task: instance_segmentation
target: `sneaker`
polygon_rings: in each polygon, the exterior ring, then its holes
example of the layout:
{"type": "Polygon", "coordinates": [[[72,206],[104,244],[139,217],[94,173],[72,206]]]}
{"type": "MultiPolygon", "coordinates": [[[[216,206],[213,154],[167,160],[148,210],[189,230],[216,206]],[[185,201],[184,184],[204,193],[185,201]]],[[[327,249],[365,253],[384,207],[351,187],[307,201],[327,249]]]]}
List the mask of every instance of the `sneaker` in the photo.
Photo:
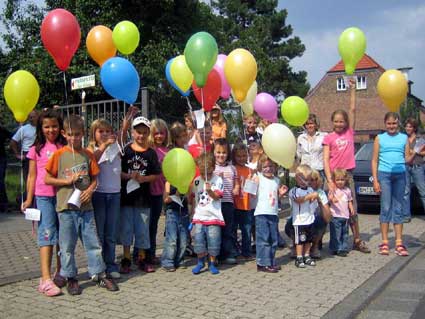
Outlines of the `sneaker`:
{"type": "Polygon", "coordinates": [[[238,263],[237,262],[236,258],[233,257],[229,257],[225,259],[221,262],[224,264],[230,265],[234,265],[238,263]]]}
{"type": "Polygon", "coordinates": [[[209,261],[208,264],[208,268],[211,274],[215,275],[219,274],[219,271],[216,266],[214,262],[209,261]]]}
{"type": "Polygon", "coordinates": [[[295,266],[298,268],[305,268],[306,266],[304,262],[304,261],[303,257],[297,257],[295,261],[295,266]]]}
{"type": "Polygon", "coordinates": [[[138,265],[139,269],[147,273],[151,273],[155,272],[155,269],[153,265],[147,262],[143,261],[139,261],[138,265]]]}
{"type": "Polygon", "coordinates": [[[118,286],[113,279],[109,279],[105,276],[99,277],[99,280],[97,281],[97,285],[102,288],[106,288],[109,291],[119,291],[119,287],[118,286]]]}
{"type": "Polygon", "coordinates": [[[166,266],[168,267],[163,267],[163,269],[167,272],[175,272],[176,270],[176,268],[171,266],[166,266]]]}
{"type": "Polygon", "coordinates": [[[43,281],[40,277],[40,281],[38,289],[39,292],[42,293],[47,296],[50,297],[56,296],[61,294],[61,289],[55,285],[55,284],[51,279],[45,280],[43,281]]]}
{"type": "Polygon", "coordinates": [[[67,279],[59,274],[60,273],[56,272],[53,279],[54,284],[58,287],[61,288],[65,287],[67,283],[67,279]]]}
{"type": "Polygon", "coordinates": [[[195,275],[200,274],[202,270],[205,266],[205,258],[201,258],[203,259],[199,259],[197,265],[193,268],[192,269],[192,273],[195,275]]]}
{"type": "Polygon", "coordinates": [[[304,259],[304,264],[310,266],[316,266],[316,262],[309,256],[305,256],[304,259]]]}
{"type": "Polygon", "coordinates": [[[353,250],[355,250],[359,251],[363,253],[370,253],[371,251],[367,246],[365,242],[361,240],[360,241],[354,242],[353,245],[353,250]]]}
{"type": "Polygon", "coordinates": [[[81,294],[81,290],[79,284],[78,285],[78,280],[74,278],[68,278],[67,285],[67,290],[68,294],[73,295],[79,295],[81,294]]]}
{"type": "Polygon", "coordinates": [[[127,274],[131,272],[131,267],[130,269],[131,263],[131,262],[128,258],[124,258],[121,260],[120,271],[118,271],[122,274],[127,274]]]}
{"type": "Polygon", "coordinates": [[[113,271],[114,272],[107,273],[107,277],[113,279],[120,279],[121,277],[119,272],[113,271]]]}
{"type": "Polygon", "coordinates": [[[257,272],[275,273],[277,273],[277,272],[279,271],[271,266],[263,266],[257,265],[257,272]]]}
{"type": "Polygon", "coordinates": [[[279,265],[273,265],[271,266],[270,267],[279,271],[283,268],[279,265]]]}
{"type": "Polygon", "coordinates": [[[342,257],[347,257],[348,253],[347,251],[337,251],[336,254],[337,256],[342,257]]]}

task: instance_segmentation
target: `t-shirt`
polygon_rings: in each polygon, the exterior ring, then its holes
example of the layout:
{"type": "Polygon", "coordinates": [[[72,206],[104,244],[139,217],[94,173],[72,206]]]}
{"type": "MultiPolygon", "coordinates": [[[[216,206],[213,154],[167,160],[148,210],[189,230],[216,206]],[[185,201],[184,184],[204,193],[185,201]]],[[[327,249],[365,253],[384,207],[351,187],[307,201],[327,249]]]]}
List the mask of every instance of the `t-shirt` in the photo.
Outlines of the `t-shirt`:
{"type": "Polygon", "coordinates": [[[317,192],[319,198],[318,199],[311,202],[311,206],[314,212],[317,212],[319,208],[319,204],[325,205],[329,202],[326,194],[324,190],[320,189],[318,189],[313,191],[317,192]]]}
{"type": "Polygon", "coordinates": [[[269,178],[264,177],[262,173],[258,173],[258,184],[259,182],[257,196],[258,200],[257,205],[254,212],[254,216],[261,215],[278,215],[278,205],[279,199],[278,194],[279,184],[279,180],[277,177],[269,178]]]}
{"type": "Polygon", "coordinates": [[[1,127],[0,128],[0,157],[2,158],[6,157],[5,146],[5,144],[6,140],[10,139],[12,135],[9,131],[1,127]]]}
{"type": "MultiPolygon", "coordinates": [[[[48,172],[53,176],[60,179],[65,179],[70,177],[75,173],[81,173],[81,179],[75,183],[75,188],[83,191],[89,187],[92,178],[98,175],[100,170],[93,154],[85,149],[77,150],[72,150],[69,146],[65,146],[53,153],[46,166],[46,171],[48,172]]],[[[69,185],[67,186],[58,187],[56,195],[57,199],[57,205],[56,209],[58,213],[70,209],[68,206],[68,201],[74,190],[74,185],[69,185]]],[[[93,210],[91,200],[81,205],[80,211],[88,211],[93,210]]],[[[75,207],[71,210],[76,210],[75,207]]]]}
{"type": "Polygon", "coordinates": [[[394,135],[390,135],[386,132],[378,135],[379,139],[379,160],[378,171],[386,172],[391,173],[400,173],[405,171],[405,147],[408,139],[406,134],[400,133],[394,135]]]}
{"type": "Polygon", "coordinates": [[[250,169],[248,167],[244,166],[236,165],[235,168],[236,168],[237,176],[238,179],[240,184],[240,190],[238,195],[233,197],[234,201],[234,205],[236,209],[241,210],[246,210],[246,211],[250,209],[249,195],[250,194],[243,191],[246,179],[247,179],[250,173],[250,169]]]}
{"type": "Polygon", "coordinates": [[[234,182],[237,177],[237,173],[235,167],[232,165],[226,165],[224,166],[216,164],[214,172],[214,174],[221,177],[223,181],[224,188],[222,200],[220,201],[228,203],[233,203],[233,194],[234,182]]]}
{"type": "Polygon", "coordinates": [[[55,196],[56,192],[54,186],[45,184],[46,169],[46,165],[54,153],[56,151],[62,147],[62,145],[59,145],[46,141],[46,143],[40,151],[40,156],[36,151],[35,146],[32,146],[29,150],[26,157],[31,160],[34,160],[36,164],[36,173],[35,190],[34,194],[37,196],[55,196]]]}
{"type": "Polygon", "coordinates": [[[121,188],[121,154],[116,154],[111,161],[109,156],[108,151],[109,146],[104,152],[99,160],[98,164],[100,168],[100,172],[97,178],[97,185],[96,192],[105,193],[119,193],[121,188]],[[107,155],[104,158],[103,155],[107,155]]]}
{"type": "Polygon", "coordinates": [[[352,196],[351,191],[348,187],[346,187],[343,189],[336,188],[334,192],[334,197],[339,201],[337,202],[331,201],[330,204],[330,210],[333,217],[346,218],[347,220],[350,216],[349,208],[348,206],[349,202],[353,200],[352,196]]]}
{"type": "Polygon", "coordinates": [[[212,136],[213,140],[220,138],[224,138],[226,137],[227,127],[226,123],[222,123],[221,125],[217,123],[212,125],[212,136]]]}
{"type": "MultiPolygon", "coordinates": [[[[149,148],[143,152],[134,151],[130,143],[124,149],[124,154],[122,158],[122,172],[125,173],[139,172],[141,176],[159,175],[161,170],[157,155],[153,149],[149,148]]],[[[129,180],[122,180],[121,185],[121,205],[124,206],[149,207],[151,202],[150,195],[150,187],[149,183],[141,183],[140,187],[127,194],[127,184],[129,180]]]]}
{"type": "Polygon", "coordinates": [[[348,170],[355,168],[354,145],[354,132],[352,128],[348,128],[348,129],[341,133],[332,132],[324,137],[323,144],[329,146],[330,159],[329,163],[331,172],[337,168],[340,168],[348,170]]]}
{"type": "Polygon", "coordinates": [[[312,188],[309,187],[305,189],[299,187],[295,187],[290,190],[288,195],[291,207],[291,211],[293,223],[294,226],[305,225],[309,225],[313,224],[314,220],[314,208],[312,206],[310,201],[306,201],[300,204],[296,203],[294,199],[305,196],[309,194],[314,192],[312,188]]]}
{"type": "MultiPolygon", "coordinates": [[[[195,178],[192,187],[192,192],[195,197],[195,211],[192,222],[193,224],[214,225],[218,225],[223,226],[225,225],[221,209],[221,200],[215,200],[209,196],[205,189],[205,182],[201,175],[195,178]]],[[[223,191],[223,180],[218,176],[213,174],[212,178],[208,181],[211,185],[211,190],[220,195],[222,195],[223,191]]]]}
{"type": "MultiPolygon", "coordinates": [[[[163,195],[164,191],[164,187],[166,180],[161,170],[161,172],[159,176],[155,181],[150,184],[150,191],[151,195],[163,195]]],[[[156,153],[158,158],[159,164],[162,165],[163,160],[165,156],[169,150],[165,147],[158,147],[154,149],[156,153]]]]}
{"type": "Polygon", "coordinates": [[[302,164],[308,165],[312,168],[318,170],[323,170],[323,141],[327,133],[320,132],[316,132],[313,137],[309,137],[308,133],[303,133],[298,137],[297,142],[297,148],[296,153],[302,164]]]}
{"type": "Polygon", "coordinates": [[[30,148],[34,143],[36,136],[36,127],[35,127],[30,124],[27,124],[20,127],[17,132],[13,135],[12,139],[18,143],[20,143],[22,151],[27,152],[28,152],[30,148]]]}

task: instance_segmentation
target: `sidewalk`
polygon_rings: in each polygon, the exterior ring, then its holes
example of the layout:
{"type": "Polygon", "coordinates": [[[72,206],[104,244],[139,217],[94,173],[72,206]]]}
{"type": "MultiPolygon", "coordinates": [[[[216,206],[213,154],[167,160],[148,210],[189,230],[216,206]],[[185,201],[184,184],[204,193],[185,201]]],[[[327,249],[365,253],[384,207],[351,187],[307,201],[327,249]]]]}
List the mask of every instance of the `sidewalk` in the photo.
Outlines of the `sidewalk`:
{"type": "MultiPolygon", "coordinates": [[[[108,292],[87,281],[87,275],[82,268],[80,277],[83,290],[83,295],[73,297],[68,295],[64,289],[64,295],[49,299],[36,291],[38,278],[0,286],[0,317],[27,318],[103,318],[320,318],[387,264],[399,257],[394,255],[382,256],[377,254],[377,247],[380,241],[378,215],[360,215],[362,236],[374,251],[370,254],[352,252],[345,258],[330,256],[327,251],[328,233],[324,239],[323,258],[315,268],[297,269],[289,258],[289,249],[278,250],[277,260],[283,269],[277,274],[256,273],[255,260],[234,266],[221,266],[219,275],[214,276],[206,272],[196,276],[192,275],[190,269],[178,269],[176,273],[168,273],[158,269],[156,273],[146,274],[136,270],[119,281],[121,291],[114,293],[108,292]]],[[[0,273],[10,277],[20,271],[37,271],[38,265],[37,248],[28,225],[28,230],[4,233],[3,221],[0,220],[0,246],[4,257],[0,266],[0,273]]],[[[410,224],[405,225],[405,239],[408,247],[418,247],[424,244],[418,240],[424,231],[425,221],[424,217],[415,217],[410,224]]],[[[159,237],[163,231],[163,218],[160,219],[159,237]]],[[[82,266],[84,261],[81,254],[77,258],[82,266]]],[[[283,219],[279,226],[284,229],[283,219]]],[[[4,275],[0,275],[1,280],[5,281],[4,275]]]]}

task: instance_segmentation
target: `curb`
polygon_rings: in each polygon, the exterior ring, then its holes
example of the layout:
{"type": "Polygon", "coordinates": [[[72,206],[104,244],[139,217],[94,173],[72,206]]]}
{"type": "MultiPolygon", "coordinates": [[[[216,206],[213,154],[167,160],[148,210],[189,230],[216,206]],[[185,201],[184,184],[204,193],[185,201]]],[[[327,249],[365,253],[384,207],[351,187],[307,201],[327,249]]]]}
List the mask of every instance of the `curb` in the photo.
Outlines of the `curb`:
{"type": "Polygon", "coordinates": [[[423,244],[425,241],[425,232],[415,241],[419,244],[418,247],[409,248],[409,257],[396,257],[388,263],[382,268],[378,270],[361,285],[344,298],[343,300],[328,311],[322,318],[325,319],[353,319],[357,317],[363,309],[364,309],[373,301],[401,270],[405,268],[425,247],[423,244]]]}

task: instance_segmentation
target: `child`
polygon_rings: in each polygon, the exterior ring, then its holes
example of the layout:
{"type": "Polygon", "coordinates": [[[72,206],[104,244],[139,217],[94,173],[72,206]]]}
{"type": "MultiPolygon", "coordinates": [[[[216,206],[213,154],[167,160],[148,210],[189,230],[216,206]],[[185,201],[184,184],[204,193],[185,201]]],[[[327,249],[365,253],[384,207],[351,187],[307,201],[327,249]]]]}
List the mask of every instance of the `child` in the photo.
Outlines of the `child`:
{"type": "MultiPolygon", "coordinates": [[[[224,186],[223,195],[221,201],[221,208],[225,223],[225,225],[222,231],[222,236],[220,258],[221,261],[226,264],[235,264],[237,255],[238,255],[236,245],[236,239],[234,235],[234,207],[233,196],[239,195],[240,186],[235,167],[228,162],[229,156],[230,155],[229,146],[225,138],[217,138],[214,143],[214,149],[215,167],[214,174],[221,177],[223,181],[223,188],[224,186]]],[[[200,171],[205,170],[205,167],[199,166],[200,171]]]]}
{"type": "Polygon", "coordinates": [[[251,141],[255,140],[259,140],[261,139],[261,135],[257,132],[257,125],[258,121],[257,117],[253,114],[244,117],[244,121],[246,132],[246,137],[248,145],[251,141]]]}
{"type": "MultiPolygon", "coordinates": [[[[350,105],[349,114],[343,110],[337,110],[332,113],[331,118],[333,125],[333,132],[327,135],[323,141],[323,155],[324,169],[329,189],[332,191],[336,188],[332,181],[332,172],[338,168],[346,169],[348,176],[349,184],[352,194],[355,194],[355,187],[353,177],[351,171],[355,168],[354,145],[354,131],[356,115],[356,105],[355,101],[356,83],[354,79],[350,79],[350,105]]],[[[352,248],[366,254],[371,252],[364,241],[361,240],[358,219],[356,198],[353,195],[353,200],[354,214],[349,222],[352,230],[354,239],[352,248]]]]}
{"type": "Polygon", "coordinates": [[[110,291],[120,290],[113,279],[108,279],[104,272],[106,268],[101,253],[101,248],[96,231],[93,209],[91,198],[97,184],[96,177],[99,173],[99,168],[93,154],[83,148],[82,141],[84,134],[84,122],[82,118],[72,114],[64,123],[62,134],[65,138],[68,145],[54,152],[46,166],[45,183],[56,187],[57,191],[56,197],[57,201],[56,209],[58,213],[60,230],[59,235],[61,265],[60,276],[67,278],[67,290],[70,295],[79,295],[81,291],[77,279],[77,269],[75,261],[75,248],[79,236],[83,242],[88,261],[88,271],[93,281],[110,291]],[[73,192],[81,192],[79,199],[81,204],[67,205],[73,192]]]}
{"type": "Polygon", "coordinates": [[[36,136],[34,144],[29,150],[27,157],[29,160],[29,170],[27,182],[27,196],[26,200],[22,205],[22,213],[33,204],[34,194],[36,206],[41,212],[41,217],[38,223],[38,242],[40,254],[40,260],[41,276],[39,284],[38,291],[49,297],[59,295],[62,287],[67,283],[60,275],[60,259],[57,254],[56,263],[56,273],[52,282],[50,272],[54,247],[59,251],[58,241],[59,231],[59,223],[55,207],[56,205],[56,193],[54,187],[46,184],[44,181],[46,173],[45,166],[52,154],[66,144],[66,140],[61,134],[63,127],[63,120],[56,111],[50,110],[42,112],[38,119],[36,127],[36,136]]]}
{"type": "Polygon", "coordinates": [[[285,195],[288,189],[285,185],[280,185],[280,180],[276,177],[277,169],[277,165],[266,156],[264,155],[259,159],[258,166],[258,174],[256,178],[259,187],[257,195],[258,199],[257,205],[254,213],[256,229],[256,249],[257,271],[272,273],[277,273],[280,268],[275,261],[275,254],[278,243],[278,205],[279,199],[285,195]]]}
{"type": "Polygon", "coordinates": [[[194,232],[195,252],[199,258],[197,264],[192,270],[192,274],[198,275],[205,266],[205,259],[209,255],[208,265],[209,269],[212,274],[219,274],[219,270],[215,267],[216,257],[220,253],[221,235],[221,226],[225,225],[221,209],[221,204],[220,200],[223,195],[223,183],[222,178],[214,174],[215,163],[212,154],[208,153],[202,153],[196,160],[197,165],[202,168],[199,176],[194,179],[192,190],[191,199],[195,198],[194,209],[194,213],[192,221],[194,232]]]}
{"type": "Polygon", "coordinates": [[[170,127],[170,131],[171,143],[173,147],[184,148],[186,147],[188,139],[188,135],[187,130],[185,126],[179,122],[174,122],[170,127]]]}
{"type": "Polygon", "coordinates": [[[137,116],[132,123],[132,131],[133,142],[125,147],[122,159],[121,188],[121,210],[120,227],[121,241],[124,251],[123,259],[121,261],[120,273],[129,273],[131,264],[130,248],[134,235],[135,240],[133,248],[138,249],[138,265],[141,270],[148,273],[155,271],[154,267],[146,260],[146,251],[150,248],[149,227],[151,201],[150,188],[150,183],[155,181],[158,177],[161,171],[156,152],[149,147],[148,140],[151,122],[142,116],[137,116]]]}
{"type": "Polygon", "coordinates": [[[242,239],[241,255],[244,259],[249,260],[251,259],[251,235],[253,220],[253,212],[250,208],[249,198],[250,199],[249,194],[243,191],[246,179],[250,178],[250,170],[246,165],[248,157],[247,152],[247,148],[245,144],[239,143],[234,146],[232,152],[232,158],[235,166],[240,187],[239,194],[234,196],[235,213],[234,234],[237,234],[237,228],[239,227],[241,231],[242,239]]]}
{"type": "Polygon", "coordinates": [[[223,117],[221,110],[221,108],[216,104],[212,107],[211,114],[211,118],[212,134],[212,138],[213,142],[217,139],[222,138],[226,139],[227,135],[227,126],[226,122],[223,117]]]}
{"type": "MultiPolygon", "coordinates": [[[[162,211],[163,203],[163,196],[164,192],[165,178],[161,172],[158,178],[150,184],[151,204],[151,209],[149,229],[150,241],[150,248],[146,257],[148,262],[154,264],[159,264],[159,259],[155,256],[156,248],[156,242],[158,223],[162,211]]],[[[150,147],[154,149],[157,155],[160,166],[169,149],[168,148],[171,144],[170,135],[166,122],[161,119],[155,119],[151,121],[151,126],[149,140],[150,147]]]]}
{"type": "Polygon", "coordinates": [[[93,204],[97,231],[102,248],[102,255],[106,265],[106,272],[109,277],[116,279],[120,278],[118,266],[115,262],[115,253],[116,241],[118,234],[118,226],[120,210],[121,168],[121,155],[120,150],[125,142],[120,139],[126,139],[128,129],[130,125],[130,119],[139,110],[133,106],[128,111],[124,118],[121,131],[118,135],[118,141],[113,133],[112,125],[106,119],[97,119],[91,125],[89,135],[89,144],[88,149],[93,152],[100,168],[100,172],[97,178],[97,188],[93,195],[93,204]]]}
{"type": "Polygon", "coordinates": [[[332,172],[333,181],[336,187],[334,191],[329,191],[330,207],[332,218],[330,224],[330,242],[329,247],[332,253],[341,257],[346,257],[348,253],[348,221],[350,217],[354,215],[353,200],[351,190],[347,187],[348,183],[348,176],[346,170],[342,169],[335,169],[333,173],[332,172]]]}
{"type": "Polygon", "coordinates": [[[316,264],[314,260],[310,256],[310,251],[312,240],[312,229],[314,221],[314,210],[310,202],[317,199],[318,197],[317,193],[312,190],[308,185],[312,171],[310,167],[304,164],[297,166],[295,177],[296,186],[289,191],[289,198],[292,210],[292,219],[295,235],[295,241],[296,255],[295,266],[299,268],[305,268],[306,265],[311,266],[315,266],[316,264]]]}
{"type": "Polygon", "coordinates": [[[184,116],[185,125],[187,130],[188,138],[189,136],[188,146],[188,150],[192,155],[195,159],[202,152],[203,148],[203,143],[200,134],[195,125],[195,123],[193,117],[191,113],[186,113],[184,116]]]}

